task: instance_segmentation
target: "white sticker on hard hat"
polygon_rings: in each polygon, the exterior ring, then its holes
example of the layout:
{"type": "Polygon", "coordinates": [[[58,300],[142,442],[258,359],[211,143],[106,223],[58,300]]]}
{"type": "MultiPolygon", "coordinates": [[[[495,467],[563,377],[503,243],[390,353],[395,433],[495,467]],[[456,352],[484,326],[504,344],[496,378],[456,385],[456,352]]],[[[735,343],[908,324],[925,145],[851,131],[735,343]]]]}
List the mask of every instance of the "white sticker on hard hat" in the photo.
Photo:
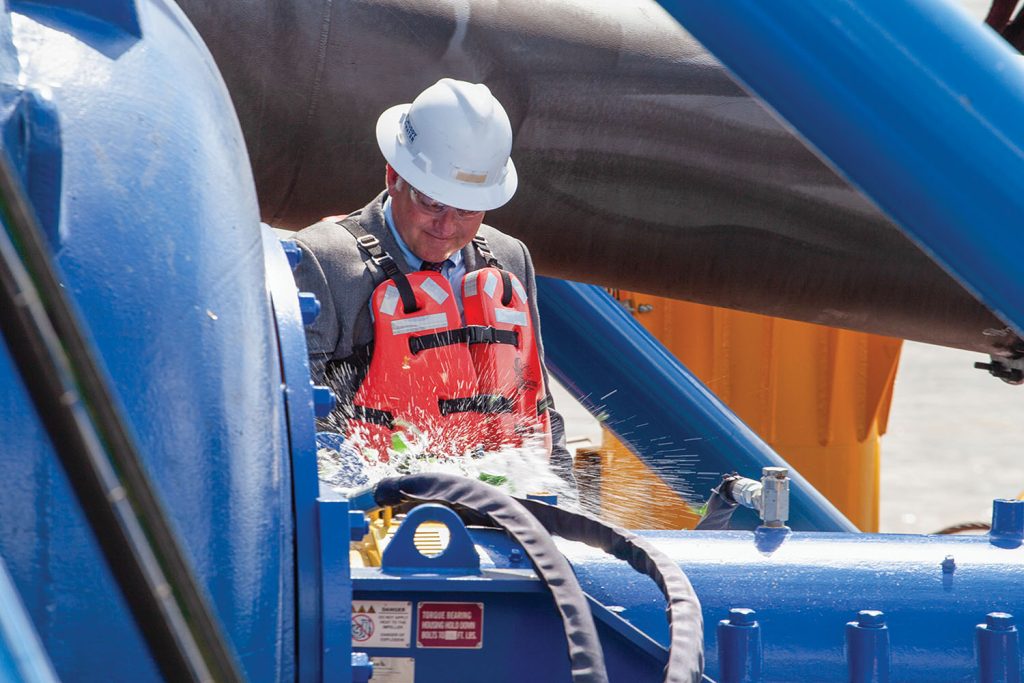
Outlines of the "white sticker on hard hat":
{"type": "Polygon", "coordinates": [[[477,285],[477,279],[480,271],[473,271],[465,276],[464,281],[464,296],[469,297],[477,295],[478,288],[477,285]]]}
{"type": "Polygon", "coordinates": [[[527,295],[525,290],[523,286],[518,279],[511,275],[512,286],[515,292],[523,303],[527,303],[527,295]]]}
{"type": "Polygon", "coordinates": [[[443,313],[437,313],[409,318],[393,320],[391,324],[393,334],[398,335],[424,331],[447,327],[447,315],[443,313]]]}
{"type": "Polygon", "coordinates": [[[445,289],[432,279],[425,279],[421,287],[422,291],[432,298],[436,303],[441,304],[449,297],[449,293],[445,289]]]}
{"type": "Polygon", "coordinates": [[[488,297],[493,297],[498,283],[498,280],[496,276],[493,272],[488,272],[486,280],[484,286],[484,290],[488,297]]]}
{"type": "Polygon", "coordinates": [[[379,309],[381,313],[389,316],[394,314],[399,298],[399,292],[395,286],[388,286],[386,290],[379,309]]]}
{"type": "Polygon", "coordinates": [[[525,312],[519,311],[514,309],[502,308],[495,308],[495,320],[500,323],[510,324],[515,326],[524,327],[528,324],[525,312]]]}

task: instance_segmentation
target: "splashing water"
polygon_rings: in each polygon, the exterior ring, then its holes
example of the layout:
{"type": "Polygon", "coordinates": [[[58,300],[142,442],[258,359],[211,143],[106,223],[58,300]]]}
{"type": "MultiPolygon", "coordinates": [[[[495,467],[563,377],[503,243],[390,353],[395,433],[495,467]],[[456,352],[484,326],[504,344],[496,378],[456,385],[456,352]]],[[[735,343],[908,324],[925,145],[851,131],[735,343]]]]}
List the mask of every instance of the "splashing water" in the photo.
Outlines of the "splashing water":
{"type": "Polygon", "coordinates": [[[448,454],[431,446],[446,443],[452,434],[426,434],[407,424],[402,425],[384,457],[367,447],[358,429],[348,440],[338,434],[318,433],[318,476],[323,483],[342,495],[350,495],[355,489],[366,490],[387,477],[424,473],[442,473],[463,476],[490,484],[510,495],[522,497],[533,493],[553,493],[558,496],[560,505],[573,505],[576,495],[571,487],[550,469],[546,450],[541,439],[527,439],[520,447],[505,447],[487,453],[481,449],[459,454],[448,454]]]}

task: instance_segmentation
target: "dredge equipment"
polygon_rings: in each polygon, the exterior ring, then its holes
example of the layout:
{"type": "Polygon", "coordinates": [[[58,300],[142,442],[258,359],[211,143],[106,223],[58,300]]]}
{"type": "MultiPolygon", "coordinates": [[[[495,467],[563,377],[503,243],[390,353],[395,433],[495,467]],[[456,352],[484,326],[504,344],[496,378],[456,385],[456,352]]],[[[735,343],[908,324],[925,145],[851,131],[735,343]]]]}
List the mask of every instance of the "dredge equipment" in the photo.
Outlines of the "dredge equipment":
{"type": "MultiPolygon", "coordinates": [[[[366,512],[317,483],[315,415],[330,410],[330,392],[310,384],[303,328],[317,308],[296,292],[289,262],[297,254],[260,220],[260,207],[242,129],[212,58],[180,8],[163,0],[12,2],[0,21],[3,259],[0,479],[7,483],[0,521],[0,667],[8,680],[332,680],[457,681],[567,680],[868,681],[1018,681],[1024,501],[995,501],[991,533],[977,537],[862,535],[794,472],[773,474],[771,516],[734,531],[626,532],[538,503],[495,503],[464,482],[432,477],[392,481],[376,490],[377,503],[444,501],[457,508],[413,507],[375,568],[350,566],[350,543],[366,534],[366,512]],[[416,548],[414,530],[425,522],[442,523],[451,539],[431,558],[416,548]]],[[[769,16],[753,3],[665,4],[740,77],[791,122],[984,304],[994,337],[1006,339],[1022,329],[1017,219],[1024,208],[1012,180],[1022,177],[1024,67],[1005,45],[950,10],[922,2],[859,4],[780,3],[769,16]],[[958,145],[941,138],[939,130],[957,129],[958,145]],[[942,53],[958,45],[959,61],[942,53]]],[[[633,323],[606,294],[590,286],[550,280],[542,293],[552,369],[612,419],[657,418],[658,428],[632,422],[633,434],[655,434],[658,448],[637,450],[704,474],[688,484],[697,492],[734,468],[749,477],[785,464],[633,323]],[[595,372],[611,349],[650,379],[595,372]],[[590,317],[589,344],[575,344],[568,321],[590,317]]]]}

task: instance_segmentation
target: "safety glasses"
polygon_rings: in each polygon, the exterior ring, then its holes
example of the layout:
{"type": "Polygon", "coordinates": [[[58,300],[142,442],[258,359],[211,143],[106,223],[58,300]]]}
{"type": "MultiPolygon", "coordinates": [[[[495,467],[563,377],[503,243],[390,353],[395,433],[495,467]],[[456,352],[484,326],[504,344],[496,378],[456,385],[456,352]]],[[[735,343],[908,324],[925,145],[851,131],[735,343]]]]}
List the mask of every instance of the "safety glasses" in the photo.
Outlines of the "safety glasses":
{"type": "Polygon", "coordinates": [[[443,214],[447,209],[452,209],[460,219],[468,219],[482,215],[485,211],[459,209],[440,202],[417,190],[410,183],[409,187],[410,195],[415,203],[422,209],[430,214],[439,215],[443,214]]]}

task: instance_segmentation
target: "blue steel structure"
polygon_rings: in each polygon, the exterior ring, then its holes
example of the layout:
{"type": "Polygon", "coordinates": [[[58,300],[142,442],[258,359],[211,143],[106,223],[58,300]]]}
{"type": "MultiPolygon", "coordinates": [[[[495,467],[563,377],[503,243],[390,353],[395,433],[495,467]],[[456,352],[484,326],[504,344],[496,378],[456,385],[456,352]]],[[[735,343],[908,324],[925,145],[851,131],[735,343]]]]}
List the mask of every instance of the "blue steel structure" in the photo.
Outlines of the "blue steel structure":
{"type": "Polygon", "coordinates": [[[57,679],[49,659],[42,646],[20,599],[17,591],[2,561],[0,561],[0,680],[9,681],[24,681],[28,683],[56,683],[57,679]]]}
{"type": "MultiPolygon", "coordinates": [[[[759,474],[764,466],[789,466],[601,287],[541,277],[538,281],[540,310],[546,338],[546,361],[552,373],[582,401],[594,415],[605,416],[604,424],[685,500],[703,500],[725,472],[735,471],[759,474]]],[[[792,474],[791,526],[797,530],[856,531],[856,527],[799,474],[792,474]]],[[[752,528],[757,519],[740,511],[736,516],[737,528],[741,518],[752,528]]]]}
{"type": "MultiPolygon", "coordinates": [[[[260,224],[246,152],[230,101],[208,53],[177,7],[165,0],[12,2],[0,23],[0,135],[23,180],[57,264],[181,540],[248,680],[366,681],[371,657],[413,662],[416,681],[566,680],[566,642],[549,594],[511,538],[494,529],[464,529],[449,513],[424,508],[411,512],[376,569],[349,569],[348,543],[366,533],[365,517],[317,483],[314,416],[330,406],[331,396],[310,384],[303,329],[318,307],[296,291],[289,271],[297,255],[260,224]],[[423,644],[416,606],[432,602],[479,605],[479,644],[455,649],[423,644]],[[352,649],[352,600],[408,603],[407,641],[352,649]],[[413,548],[415,526],[439,517],[455,540],[435,559],[413,548]]],[[[753,2],[665,4],[714,51],[1020,331],[1022,274],[1015,264],[1021,198],[1012,191],[1020,177],[1024,67],[990,36],[939,6],[908,3],[799,3],[773,3],[771,16],[753,2]],[[950,37],[963,53],[952,59],[939,52],[950,37]],[[957,146],[941,135],[954,127],[957,146]]],[[[1018,681],[1021,668],[1016,617],[1024,613],[1024,501],[995,501],[992,533],[984,537],[878,536],[781,528],[718,532],[647,532],[643,534],[686,571],[703,604],[707,676],[719,681],[971,680],[1018,681]]],[[[156,681],[155,669],[3,345],[0,349],[0,480],[8,482],[0,518],[0,555],[12,581],[0,570],[0,673],[10,680],[48,681],[50,664],[61,680],[156,681]]],[[[569,322],[579,323],[592,345],[549,351],[560,375],[609,413],[619,434],[658,461],[723,471],[784,464],[598,292],[570,283],[545,282],[546,334],[573,339],[569,322]],[[589,375],[628,365],[614,397],[589,375]],[[655,429],[635,421],[640,413],[666,424],[655,429]]],[[[564,551],[589,597],[612,680],[660,680],[668,637],[663,598],[652,583],[595,551],[567,543],[564,551]]],[[[850,527],[810,487],[795,479],[794,524],[841,531],[850,527]]]]}

